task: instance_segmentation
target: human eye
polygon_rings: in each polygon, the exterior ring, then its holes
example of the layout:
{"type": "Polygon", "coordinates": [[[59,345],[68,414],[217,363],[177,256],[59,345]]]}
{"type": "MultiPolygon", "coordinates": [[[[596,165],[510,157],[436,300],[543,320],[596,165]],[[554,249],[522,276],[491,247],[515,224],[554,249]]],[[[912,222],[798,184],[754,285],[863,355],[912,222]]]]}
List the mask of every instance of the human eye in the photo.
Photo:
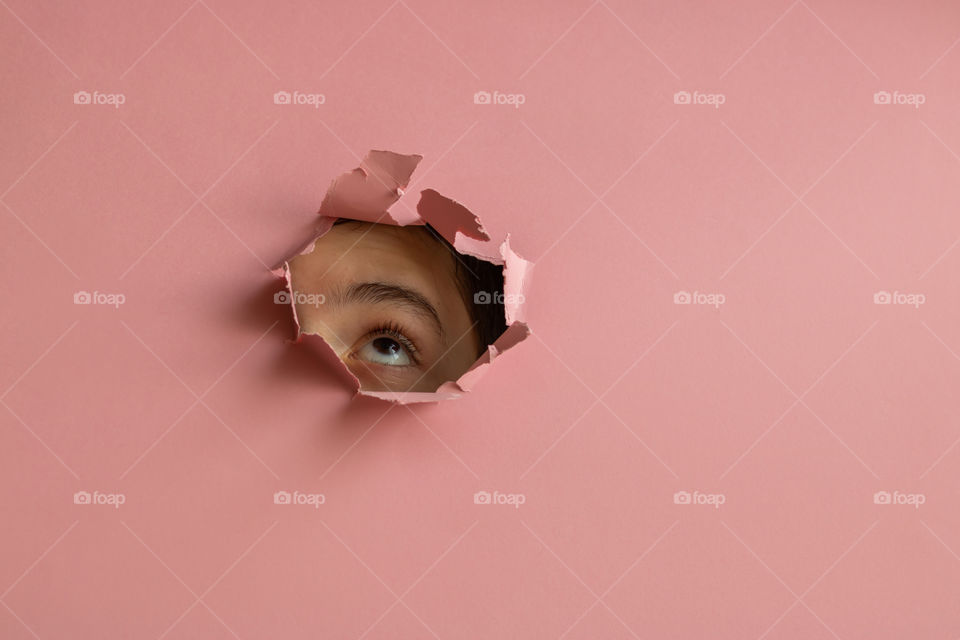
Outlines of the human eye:
{"type": "Polygon", "coordinates": [[[420,364],[419,352],[413,341],[406,336],[400,327],[391,323],[387,323],[369,332],[358,341],[359,347],[352,353],[351,357],[368,362],[388,366],[412,366],[420,364]]]}

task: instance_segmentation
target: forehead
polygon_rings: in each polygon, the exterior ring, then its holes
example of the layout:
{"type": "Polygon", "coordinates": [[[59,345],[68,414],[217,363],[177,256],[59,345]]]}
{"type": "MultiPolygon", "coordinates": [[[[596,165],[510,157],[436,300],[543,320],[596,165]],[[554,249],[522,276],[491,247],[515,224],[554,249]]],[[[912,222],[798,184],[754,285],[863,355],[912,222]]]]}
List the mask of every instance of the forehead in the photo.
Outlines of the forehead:
{"type": "Polygon", "coordinates": [[[425,258],[436,258],[446,252],[444,247],[432,238],[423,226],[401,226],[354,221],[344,221],[335,225],[318,241],[336,247],[354,247],[366,250],[381,250],[404,256],[408,259],[425,258]]]}
{"type": "Polygon", "coordinates": [[[425,228],[418,226],[401,227],[393,225],[351,221],[333,226],[327,233],[317,240],[313,252],[293,259],[311,277],[331,281],[374,281],[387,279],[425,286],[438,290],[446,290],[456,287],[454,258],[446,247],[431,236],[425,228]]]}

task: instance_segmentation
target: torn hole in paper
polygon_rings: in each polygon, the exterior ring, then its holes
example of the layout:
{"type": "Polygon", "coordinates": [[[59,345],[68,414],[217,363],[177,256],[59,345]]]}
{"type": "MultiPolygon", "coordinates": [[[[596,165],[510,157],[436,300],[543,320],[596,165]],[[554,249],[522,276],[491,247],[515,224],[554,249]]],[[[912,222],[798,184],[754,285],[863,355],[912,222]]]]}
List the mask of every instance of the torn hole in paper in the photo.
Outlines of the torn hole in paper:
{"type": "Polygon", "coordinates": [[[525,339],[531,333],[526,323],[525,304],[533,266],[510,249],[509,238],[498,244],[490,240],[478,217],[461,204],[431,189],[421,190],[415,210],[397,205],[422,157],[375,150],[370,151],[359,167],[334,178],[320,206],[318,229],[304,247],[272,272],[284,281],[285,290],[276,294],[274,302],[290,305],[296,330],[294,342],[315,341],[320,357],[342,371],[358,393],[398,403],[429,402],[455,398],[470,390],[500,354],[525,339]]]}

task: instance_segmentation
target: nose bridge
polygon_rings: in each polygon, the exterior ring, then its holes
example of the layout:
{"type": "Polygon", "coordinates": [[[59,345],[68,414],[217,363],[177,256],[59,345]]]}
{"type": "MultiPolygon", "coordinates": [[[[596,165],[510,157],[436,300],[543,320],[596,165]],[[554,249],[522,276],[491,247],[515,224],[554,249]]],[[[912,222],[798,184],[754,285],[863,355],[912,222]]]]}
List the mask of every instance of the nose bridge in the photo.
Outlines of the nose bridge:
{"type": "Polygon", "coordinates": [[[347,342],[348,337],[343,335],[343,329],[338,327],[336,306],[331,304],[313,304],[297,303],[297,314],[301,334],[316,335],[324,340],[341,360],[345,358],[351,345],[347,342]]]}
{"type": "Polygon", "coordinates": [[[341,360],[345,358],[350,345],[346,344],[328,325],[318,322],[314,322],[310,331],[304,331],[304,333],[310,333],[321,338],[332,348],[335,353],[341,360]]]}

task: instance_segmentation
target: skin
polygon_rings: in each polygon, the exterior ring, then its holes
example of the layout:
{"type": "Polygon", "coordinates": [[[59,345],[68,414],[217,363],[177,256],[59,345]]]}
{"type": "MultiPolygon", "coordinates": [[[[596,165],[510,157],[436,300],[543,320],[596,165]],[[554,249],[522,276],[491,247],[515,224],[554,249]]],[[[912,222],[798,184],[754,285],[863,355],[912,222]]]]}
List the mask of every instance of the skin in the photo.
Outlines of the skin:
{"type": "Polygon", "coordinates": [[[292,289],[302,333],[321,335],[360,382],[362,390],[433,392],[444,382],[458,379],[476,360],[479,346],[477,333],[455,278],[455,257],[421,228],[355,222],[336,225],[316,242],[313,251],[290,260],[292,289]],[[314,300],[303,297],[314,293],[314,300]]]}

